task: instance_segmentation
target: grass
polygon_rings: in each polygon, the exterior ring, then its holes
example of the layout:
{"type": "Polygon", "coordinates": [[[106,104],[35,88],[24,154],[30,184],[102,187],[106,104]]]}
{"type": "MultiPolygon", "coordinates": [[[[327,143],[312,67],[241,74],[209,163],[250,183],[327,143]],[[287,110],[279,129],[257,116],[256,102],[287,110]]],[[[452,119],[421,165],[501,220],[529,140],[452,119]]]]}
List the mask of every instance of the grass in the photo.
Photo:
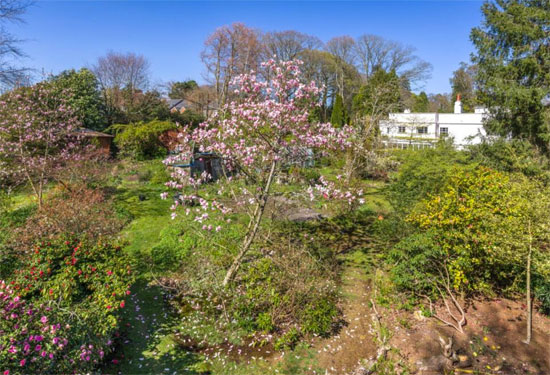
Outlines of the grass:
{"type": "Polygon", "coordinates": [[[192,368],[202,361],[199,355],[182,350],[177,344],[172,333],[173,327],[178,323],[176,318],[166,309],[163,294],[160,288],[148,286],[145,278],[141,278],[133,287],[131,296],[128,301],[121,322],[122,330],[117,349],[109,364],[103,369],[102,373],[139,374],[200,374],[192,368]]]}

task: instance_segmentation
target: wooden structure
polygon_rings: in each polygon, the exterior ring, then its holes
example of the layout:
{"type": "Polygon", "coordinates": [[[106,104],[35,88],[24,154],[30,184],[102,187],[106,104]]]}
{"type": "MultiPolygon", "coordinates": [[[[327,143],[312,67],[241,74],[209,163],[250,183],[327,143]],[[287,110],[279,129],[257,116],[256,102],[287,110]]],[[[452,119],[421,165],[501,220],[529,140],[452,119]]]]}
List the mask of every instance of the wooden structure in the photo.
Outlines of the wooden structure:
{"type": "Polygon", "coordinates": [[[111,147],[114,136],[112,135],[100,132],[85,128],[81,128],[76,131],[76,135],[80,137],[84,137],[85,138],[90,139],[91,143],[96,143],[101,151],[107,155],[110,155],[111,151],[111,147]]]}

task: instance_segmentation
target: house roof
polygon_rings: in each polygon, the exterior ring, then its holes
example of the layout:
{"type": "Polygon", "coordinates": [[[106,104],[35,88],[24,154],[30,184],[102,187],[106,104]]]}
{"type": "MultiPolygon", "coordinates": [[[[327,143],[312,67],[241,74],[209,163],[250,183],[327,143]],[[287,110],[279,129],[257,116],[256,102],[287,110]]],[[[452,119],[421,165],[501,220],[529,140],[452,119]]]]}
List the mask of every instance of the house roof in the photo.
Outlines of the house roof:
{"type": "Polygon", "coordinates": [[[184,99],[166,99],[166,101],[168,105],[170,110],[175,109],[180,110],[189,107],[189,103],[184,99]]]}
{"type": "Polygon", "coordinates": [[[114,138],[114,136],[112,135],[96,131],[91,129],[84,128],[80,128],[74,131],[77,133],[85,137],[105,137],[114,138]]]}

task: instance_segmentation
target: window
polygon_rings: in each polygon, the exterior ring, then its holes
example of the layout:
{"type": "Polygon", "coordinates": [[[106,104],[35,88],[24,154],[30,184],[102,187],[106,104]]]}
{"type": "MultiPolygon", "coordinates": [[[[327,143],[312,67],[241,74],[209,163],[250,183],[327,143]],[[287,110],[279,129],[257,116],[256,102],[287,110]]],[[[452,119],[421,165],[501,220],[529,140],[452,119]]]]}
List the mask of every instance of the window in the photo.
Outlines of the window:
{"type": "Polygon", "coordinates": [[[390,134],[391,130],[389,126],[387,129],[387,134],[390,134]]]}
{"type": "Polygon", "coordinates": [[[428,127],[424,126],[420,127],[417,128],[417,133],[420,134],[427,134],[428,132],[428,127]]]}
{"type": "Polygon", "coordinates": [[[406,127],[404,126],[399,126],[398,129],[398,133],[405,133],[406,131],[406,127]]]}
{"type": "Polygon", "coordinates": [[[447,137],[449,133],[447,127],[441,127],[440,130],[440,136],[443,137],[447,137]]]}

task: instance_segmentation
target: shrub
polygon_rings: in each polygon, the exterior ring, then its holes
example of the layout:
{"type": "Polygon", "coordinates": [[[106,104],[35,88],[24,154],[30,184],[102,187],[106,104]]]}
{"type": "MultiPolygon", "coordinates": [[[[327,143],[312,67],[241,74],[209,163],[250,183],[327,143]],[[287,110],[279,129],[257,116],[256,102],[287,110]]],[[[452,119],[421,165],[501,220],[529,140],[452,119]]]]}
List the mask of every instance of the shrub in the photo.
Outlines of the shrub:
{"type": "Polygon", "coordinates": [[[104,193],[98,189],[91,189],[81,185],[71,187],[71,190],[63,190],[55,192],[43,205],[41,209],[36,211],[32,216],[28,217],[25,224],[15,230],[9,245],[19,251],[27,251],[35,242],[50,240],[64,236],[74,236],[85,237],[92,241],[102,238],[108,239],[119,233],[124,223],[116,217],[111,201],[106,198],[104,193]]]}
{"type": "Polygon", "coordinates": [[[438,282],[457,291],[489,294],[501,290],[517,292],[524,284],[528,251],[532,250],[532,273],[545,283],[550,279],[550,263],[547,256],[548,233],[547,228],[550,203],[547,192],[540,185],[520,176],[508,175],[481,167],[471,171],[458,168],[451,173],[447,183],[442,188],[440,193],[420,202],[407,218],[419,231],[406,238],[393,248],[390,257],[394,281],[401,287],[419,294],[433,293],[438,282]]]}
{"type": "Polygon", "coordinates": [[[446,183],[451,172],[458,166],[463,166],[465,171],[473,169],[475,165],[468,166],[468,157],[464,152],[456,151],[451,144],[444,143],[440,143],[436,148],[419,150],[414,151],[408,150],[398,156],[402,159],[402,163],[397,174],[393,177],[387,192],[388,199],[394,208],[397,214],[406,215],[419,201],[428,197],[428,194],[436,195],[446,183]]]}
{"type": "Polygon", "coordinates": [[[183,332],[198,341],[204,341],[216,344],[222,338],[253,335],[257,340],[274,339],[291,326],[307,326],[307,333],[324,334],[329,333],[339,314],[336,305],[337,298],[336,275],[334,267],[337,263],[330,251],[318,245],[311,245],[315,240],[292,235],[276,225],[268,241],[259,245],[263,256],[254,255],[250,261],[242,264],[242,271],[233,288],[223,288],[220,283],[229,259],[223,250],[211,244],[221,244],[231,239],[232,231],[213,232],[203,240],[198,236],[189,235],[189,230],[178,233],[175,229],[162,234],[164,245],[153,248],[152,255],[158,265],[175,271],[169,279],[162,281],[172,287],[177,287],[184,296],[176,307],[182,311],[201,311],[190,322],[189,328],[183,327],[183,332]],[[216,335],[204,333],[215,329],[216,335]],[[202,330],[195,330],[198,325],[202,330]]]}
{"type": "Polygon", "coordinates": [[[300,318],[302,331],[305,333],[310,333],[324,336],[331,332],[335,319],[339,314],[334,301],[327,298],[322,298],[311,302],[306,307],[301,314],[300,318]]]}
{"type": "Polygon", "coordinates": [[[276,350],[286,350],[293,349],[300,340],[301,335],[298,329],[294,327],[292,327],[285,333],[275,341],[274,348],[276,350]]]}
{"type": "Polygon", "coordinates": [[[470,158],[474,161],[486,166],[500,171],[509,172],[518,172],[523,174],[528,177],[538,178],[546,184],[550,184],[550,161],[547,156],[542,154],[527,141],[516,139],[507,140],[500,138],[492,140],[486,139],[480,144],[470,146],[469,149],[470,158]]]}
{"type": "Polygon", "coordinates": [[[36,245],[22,266],[15,271],[9,287],[30,305],[39,306],[56,322],[62,322],[61,328],[65,338],[63,344],[64,354],[47,368],[50,373],[66,373],[74,370],[89,371],[100,362],[104,355],[111,350],[111,338],[118,327],[118,310],[124,307],[129,288],[133,281],[132,271],[121,252],[121,248],[105,243],[92,243],[74,240],[60,240],[36,245]]]}
{"type": "Polygon", "coordinates": [[[118,132],[115,137],[114,141],[118,149],[121,156],[132,158],[139,160],[149,159],[157,157],[165,156],[168,151],[160,138],[162,134],[168,131],[177,129],[177,125],[169,121],[161,121],[155,120],[147,123],[136,123],[125,125],[113,125],[111,128],[118,132]]]}
{"type": "Polygon", "coordinates": [[[0,284],[0,371],[5,374],[38,373],[44,374],[51,373],[56,367],[56,363],[63,361],[63,356],[67,354],[68,334],[66,326],[55,319],[52,309],[43,305],[34,306],[26,301],[14,292],[13,288],[2,280],[0,284]]]}

